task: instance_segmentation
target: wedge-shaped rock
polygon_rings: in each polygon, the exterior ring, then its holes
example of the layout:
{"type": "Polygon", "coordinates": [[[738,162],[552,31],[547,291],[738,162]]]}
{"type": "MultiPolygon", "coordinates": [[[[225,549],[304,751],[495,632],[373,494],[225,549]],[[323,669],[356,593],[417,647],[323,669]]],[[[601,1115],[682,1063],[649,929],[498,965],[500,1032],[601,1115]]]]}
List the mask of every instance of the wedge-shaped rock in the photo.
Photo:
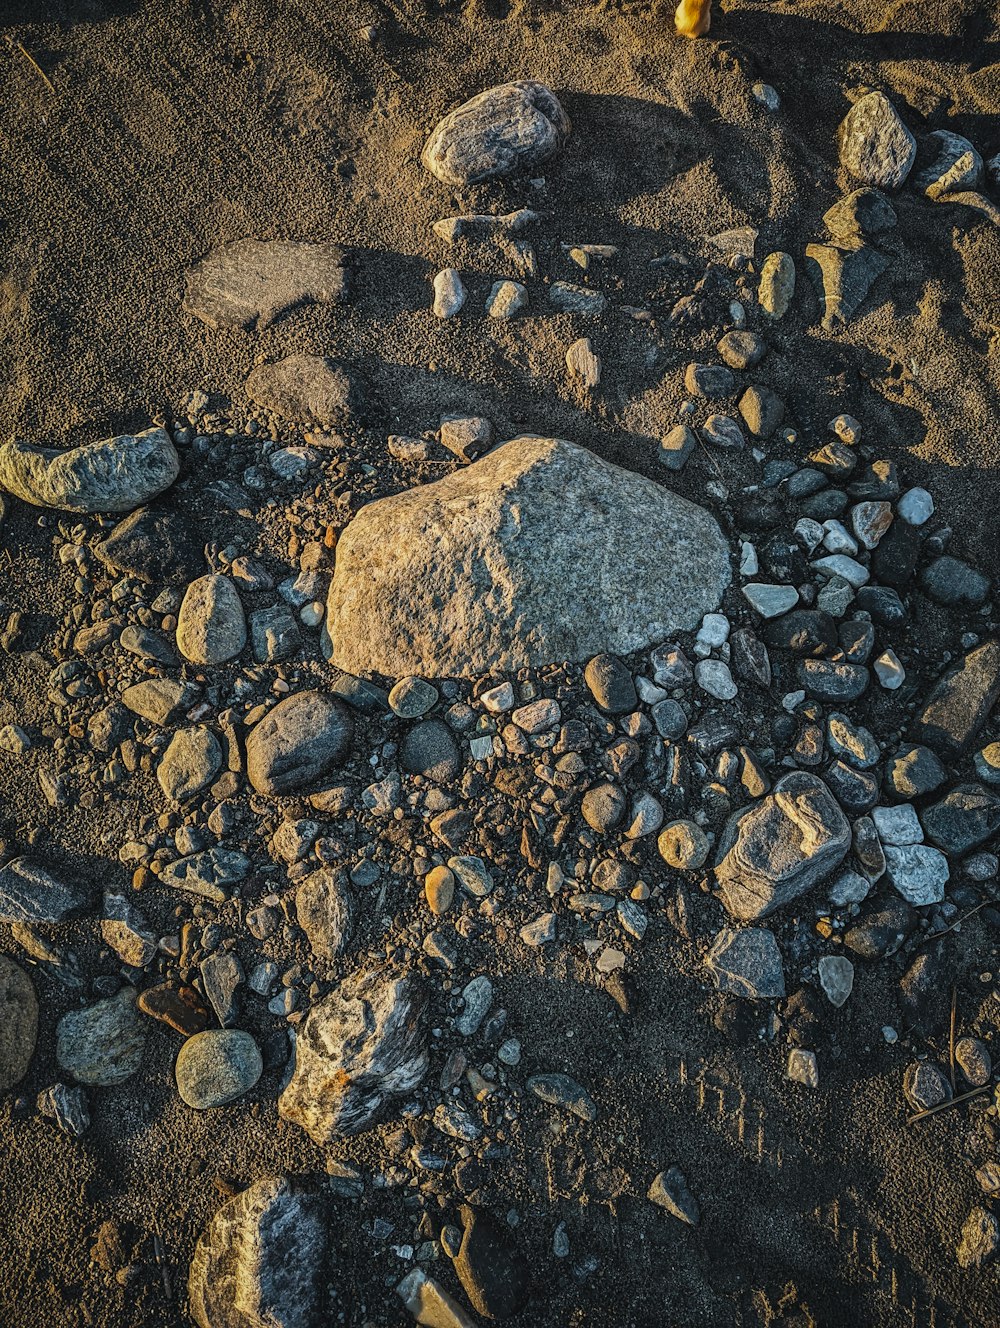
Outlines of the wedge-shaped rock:
{"type": "Polygon", "coordinates": [[[606,652],[622,655],[668,638],[676,629],[693,630],[718,604],[731,575],[728,545],[712,515],[650,480],[620,468],[567,441],[525,435],[500,446],[478,462],[435,483],[380,500],[362,508],[340,538],[327,618],[333,662],[347,673],[434,676],[514,671],[564,660],[579,661],[606,652]]]}
{"type": "Polygon", "coordinates": [[[533,168],[551,157],[563,147],[570,134],[570,121],[554,93],[540,82],[519,81],[490,88],[451,112],[441,120],[426,142],[422,156],[424,166],[446,184],[460,186],[533,168]]]}
{"type": "Polygon", "coordinates": [[[851,844],[850,825],[824,781],[811,773],[795,771],[779,780],[771,794],[729,818],[721,839],[715,872],[724,904],[733,916],[747,921],[760,918],[807,892],[830,874],[843,860],[851,844]]]}
{"type": "Polygon", "coordinates": [[[177,477],[181,463],[171,438],[163,428],[152,428],[136,435],[121,435],[94,443],[66,449],[39,447],[15,440],[0,445],[0,486],[32,505],[82,513],[132,512],[168,488],[177,477]]]}
{"type": "Polygon", "coordinates": [[[317,1328],[328,1321],[325,1287],[330,1246],[323,1201],[300,1182],[284,1177],[266,1177],[227,1202],[214,1216],[199,1239],[189,1268],[188,1291],[191,1315],[199,1328],[317,1328]]]}
{"type": "Polygon", "coordinates": [[[7,863],[0,871],[0,921],[12,923],[60,922],[85,910],[89,902],[88,892],[79,886],[60,879],[42,865],[24,857],[18,857],[7,863]]]}
{"type": "Polygon", "coordinates": [[[958,756],[969,746],[978,733],[1000,695],[1000,642],[990,640],[975,648],[939,679],[913,727],[912,736],[945,756],[958,756]]]}
{"type": "Polygon", "coordinates": [[[291,241],[263,241],[243,239],[214,250],[188,272],[184,309],[214,329],[234,327],[264,328],[283,313],[299,305],[309,303],[337,303],[346,299],[347,279],[340,248],[332,244],[291,241]]]}
{"type": "Polygon", "coordinates": [[[359,1133],[375,1122],[389,1098],[412,1091],[421,1082],[428,1069],[427,1035],[424,1018],[427,995],[414,978],[395,978],[376,971],[357,984],[345,983],[311,1009],[296,1042],[294,1074],[278,1101],[279,1115],[302,1126],[316,1143],[324,1146],[335,1139],[359,1133]]]}
{"type": "Polygon", "coordinates": [[[846,324],[858,311],[876,281],[889,266],[889,260],[869,246],[845,248],[834,245],[811,244],[806,247],[806,266],[820,297],[823,311],[822,324],[828,330],[838,323],[846,324]]]}

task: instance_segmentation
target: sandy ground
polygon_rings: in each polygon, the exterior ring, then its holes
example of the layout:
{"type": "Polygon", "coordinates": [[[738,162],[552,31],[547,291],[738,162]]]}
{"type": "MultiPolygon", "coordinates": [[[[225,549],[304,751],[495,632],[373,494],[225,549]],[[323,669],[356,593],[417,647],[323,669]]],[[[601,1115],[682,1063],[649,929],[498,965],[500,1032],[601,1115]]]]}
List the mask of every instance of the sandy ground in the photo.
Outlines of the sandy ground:
{"type": "MultiPolygon", "coordinates": [[[[683,366],[713,343],[622,315],[622,304],[667,312],[677,295],[648,260],[733,225],[759,226],[763,245],[801,254],[839,190],[835,128],[862,87],[891,91],[915,132],[944,126],[970,136],[987,156],[1000,152],[1000,25],[983,0],[912,3],[736,3],[724,5],[709,40],[688,44],[673,38],[666,7],[637,4],[260,0],[62,4],[7,0],[0,32],[29,51],[0,46],[0,410],[4,434],[53,444],[91,440],[169,416],[197,388],[241,417],[244,377],[257,361],[300,349],[344,358],[365,383],[357,445],[382,458],[386,432],[419,433],[447,409],[474,409],[493,418],[499,435],[555,432],[657,478],[656,441],[681,399],[683,366]],[[429,223],[451,213],[528,205],[544,211],[537,239],[544,274],[572,277],[562,241],[618,244],[622,254],[601,276],[615,307],[598,330],[607,390],[586,407],[566,384],[561,361],[576,321],[531,311],[515,325],[437,324],[429,310],[429,277],[450,258],[429,223]],[[216,245],[246,236],[331,239],[345,245],[356,278],[349,305],[299,310],[261,333],[212,332],[181,311],[185,269],[216,245]],[[440,114],[486,85],[523,76],[550,82],[574,120],[572,141],[539,190],[520,181],[451,192],[420,168],[420,145],[440,114]],[[756,78],[776,87],[783,106],[769,116],[747,94],[756,78]]],[[[563,1020],[579,1032],[571,1064],[588,1064],[610,1107],[601,1129],[519,1158],[499,1182],[502,1208],[517,1204],[543,1298],[523,1319],[537,1325],[899,1325],[940,1328],[1000,1322],[996,1272],[960,1272],[952,1251],[976,1187],[948,1119],[905,1130],[897,1064],[887,1059],[878,1028],[900,1021],[892,964],[866,968],[840,1024],[820,1107],[783,1085],[778,1051],[721,1035],[691,949],[672,935],[646,948],[638,983],[647,1017],[632,1022],[574,973],[531,975],[512,953],[503,998],[531,1045],[560,1055],[563,1020]],[[666,1140],[714,1202],[699,1236],[648,1218],[646,1201],[623,1193],[666,1140]],[[554,1221],[566,1220],[576,1254],[598,1256],[601,1270],[584,1282],[549,1256],[554,1221]]],[[[266,1074],[252,1100],[206,1118],[185,1110],[171,1087],[172,1036],[153,1034],[147,1072],[94,1098],[94,1127],[78,1142],[15,1107],[55,1079],[53,1026],[72,998],[52,985],[44,993],[39,1049],[27,1080],[0,1104],[0,1317],[13,1328],[172,1328],[185,1322],[179,1290],[195,1238],[230,1183],[238,1187],[273,1169],[324,1170],[321,1152],[274,1115],[277,1072],[266,1074]],[[125,1289],[90,1260],[95,1232],[109,1217],[163,1241],[174,1277],[171,1297],[155,1277],[125,1289]]],[[[772,337],[767,380],[784,398],[805,449],[840,409],[858,416],[915,482],[926,481],[964,553],[995,575],[1000,434],[1000,231],[969,213],[902,193],[889,274],[848,329],[823,333],[808,289],[772,337]]],[[[397,1195],[343,1207],[338,1270],[348,1324],[402,1325],[408,1319],[386,1283],[399,1266],[369,1234],[372,1217],[393,1215],[397,1195]]],[[[18,507],[4,529],[0,596],[52,623],[70,606],[36,515],[18,507]]],[[[117,871],[116,851],[149,791],[138,779],[125,802],[97,827],[81,807],[46,813],[51,851],[95,883],[117,871]]],[[[994,938],[975,926],[953,941],[949,970],[971,1012],[985,999],[994,938]]],[[[21,765],[4,764],[0,835],[23,844],[41,815],[21,765]]],[[[0,719],[40,722],[37,678],[6,662],[0,719]]],[[[340,1151],[363,1168],[378,1166],[378,1135],[340,1151]]],[[[476,303],[497,275],[462,254],[476,303]]],[[[727,479],[740,480],[739,462],[720,457],[727,479]]],[[[695,497],[705,472],[678,481],[695,497]]],[[[405,482],[387,465],[384,488],[405,482]]]]}

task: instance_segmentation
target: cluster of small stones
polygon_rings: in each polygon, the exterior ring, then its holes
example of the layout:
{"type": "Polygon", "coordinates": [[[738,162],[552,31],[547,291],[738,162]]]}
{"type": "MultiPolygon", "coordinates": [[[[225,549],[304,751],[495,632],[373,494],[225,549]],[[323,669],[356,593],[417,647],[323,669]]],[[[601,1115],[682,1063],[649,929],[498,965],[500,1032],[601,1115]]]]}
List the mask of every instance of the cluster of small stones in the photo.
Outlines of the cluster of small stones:
{"type": "MultiPolygon", "coordinates": [[[[411,1268],[398,1293],[420,1322],[473,1322],[431,1273],[444,1253],[477,1312],[503,1319],[529,1300],[529,1268],[516,1240],[517,1212],[489,1213],[489,1174],[550,1113],[584,1131],[602,1116],[600,1066],[581,1062],[570,1077],[525,1046],[503,1003],[504,972],[482,964],[485,941],[549,966],[571,953],[628,1015],[649,939],[672,933],[699,952],[704,980],[723,993],[722,1022],[753,1021],[764,1041],[787,1047],[787,1077],[803,1092],[816,1090],[858,967],[892,960],[916,1027],[941,995],[939,941],[975,910],[997,926],[1000,753],[992,710],[1000,692],[1000,649],[991,582],[954,554],[928,491],[906,485],[849,414],[831,420],[828,438],[799,462],[767,458],[785,411],[773,389],[742,377],[766,356],[766,329],[790,307],[795,263],[780,252],[756,265],[754,233],[728,232],[691,292],[671,302],[673,327],[723,323],[718,362],[688,365],[683,421],[664,437],[660,459],[677,470],[699,445],[751,447],[760,480],[733,493],[715,479],[705,489],[729,522],[737,577],[722,606],[693,632],[640,655],[460,681],[402,678],[384,687],[325,667],[320,634],[339,528],[379,489],[378,452],[316,428],[276,442],[288,421],[260,419],[243,428],[211,412],[201,392],[169,426],[185,466],[176,491],[259,520],[262,548],[284,548],[285,564],[234,541],[188,549],[184,518],[143,508],[127,518],[39,516],[76,600],[55,638],[41,638],[31,612],[10,611],[0,641],[35,668],[52,716],[37,732],[13,723],[0,730],[0,748],[57,812],[71,803],[93,812],[139,785],[158,801],[117,854],[125,871],[99,901],[52,863],[41,826],[0,866],[0,914],[37,981],[61,983],[80,1000],[58,1023],[56,1058],[64,1078],[43,1091],[36,1109],[72,1136],[87,1131],[92,1095],[140,1073],[152,1024],[173,1030],[177,1094],[194,1111],[266,1099],[324,1144],[390,1121],[385,1171],[374,1177],[331,1157],[329,1187],[346,1200],[373,1186],[407,1186],[412,1232],[383,1231],[411,1268]],[[950,615],[953,650],[932,658],[910,628],[921,599],[950,615]],[[118,971],[89,972],[60,929],[81,916],[97,931],[118,971]],[[175,901],[169,926],[154,923],[164,900],[175,901]]],[[[996,1079],[984,1039],[996,1021],[988,1003],[963,1020],[951,1067],[915,1054],[900,1087],[912,1112],[934,1111],[961,1091],[981,1092],[970,1113],[988,1105],[996,1079]]],[[[460,466],[493,446],[489,420],[450,417],[432,437],[389,437],[388,452],[417,478],[438,445],[460,466]]],[[[0,1084],[23,1078],[37,1034],[31,982],[0,972],[11,1036],[0,1037],[0,1084]]],[[[651,1163],[640,1192],[675,1220],[696,1226],[704,1203],[669,1156],[651,1163]]],[[[448,218],[437,234],[499,236],[528,273],[536,258],[516,237],[535,217],[527,208],[506,216],[448,218]]],[[[987,1206],[972,1211],[957,1248],[962,1265],[982,1263],[997,1247],[997,1222],[987,1206]]],[[[605,309],[602,293],[559,282],[549,288],[553,307],[585,317],[605,309]]],[[[231,1221],[262,1224],[273,1206],[299,1202],[279,1178],[231,1221]]],[[[567,347],[568,370],[591,391],[602,369],[589,337],[567,347]]],[[[977,1116],[977,1176],[987,1204],[1000,1190],[983,1116],[977,1116]]],[[[454,317],[466,295],[453,268],[435,279],[435,313],[454,317]]],[[[487,313],[509,318],[524,290],[506,278],[490,290],[487,313]]],[[[607,245],[571,245],[568,256],[583,272],[614,255],[607,245]]],[[[852,216],[887,213],[854,194],[843,203],[852,216]]],[[[911,1034],[885,1027],[886,1055],[896,1056],[911,1034]]],[[[693,260],[673,254],[660,265],[680,279],[693,260]]],[[[562,1223],[552,1232],[555,1257],[571,1254],[562,1223]]]]}

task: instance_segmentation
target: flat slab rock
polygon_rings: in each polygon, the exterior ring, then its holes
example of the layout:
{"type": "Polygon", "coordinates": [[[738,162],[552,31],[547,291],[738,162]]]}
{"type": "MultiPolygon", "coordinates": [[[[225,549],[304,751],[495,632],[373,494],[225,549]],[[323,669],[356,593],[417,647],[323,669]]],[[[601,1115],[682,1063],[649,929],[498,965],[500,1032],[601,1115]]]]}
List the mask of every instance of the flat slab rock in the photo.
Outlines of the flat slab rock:
{"type": "Polygon", "coordinates": [[[295,354],[276,362],[260,365],[251,372],[246,381],[246,390],[250,399],[265,410],[284,419],[300,421],[312,421],[331,426],[343,425],[347,417],[352,387],[350,377],[339,364],[323,356],[302,354],[295,354]]]}
{"type": "Polygon", "coordinates": [[[427,1031],[425,1025],[426,992],[414,978],[394,978],[375,971],[354,986],[347,981],[310,1009],[296,1042],[294,1072],[278,1101],[278,1115],[301,1126],[319,1146],[327,1145],[335,1139],[360,1133],[376,1120],[388,1098],[414,1090],[428,1070],[427,1031]]]}
{"type": "Polygon", "coordinates": [[[693,630],[718,604],[731,576],[728,544],[711,514],[650,480],[621,468],[568,441],[525,435],[502,445],[478,462],[439,481],[373,503],[361,509],[340,537],[327,617],[332,663],[351,674],[458,676],[587,659],[602,653],[626,654],[666,639],[677,629],[693,630]]]}
{"type": "Polygon", "coordinates": [[[964,752],[976,736],[1000,695],[1000,642],[990,640],[973,649],[956,665],[948,670],[938,681],[912,727],[912,737],[943,755],[956,756],[964,752]]]}
{"type": "Polygon", "coordinates": [[[230,1200],[213,1217],[199,1239],[189,1269],[188,1288],[191,1316],[200,1328],[318,1328],[329,1308],[325,1293],[330,1242],[323,1201],[298,1181],[281,1176],[264,1178],[230,1200]]]}
{"type": "Polygon", "coordinates": [[[532,81],[519,81],[496,86],[481,93],[446,115],[431,133],[423,149],[422,160],[425,167],[440,180],[449,185],[461,186],[533,168],[548,160],[565,145],[571,130],[570,121],[554,93],[543,84],[532,81]]]}
{"type": "Polygon", "coordinates": [[[130,512],[151,500],[172,485],[180,470],[180,460],[169,434],[163,428],[152,428],[136,435],[121,435],[90,444],[65,449],[41,447],[14,440],[0,445],[0,486],[32,505],[82,513],[130,512]]]}
{"type": "Polygon", "coordinates": [[[771,794],[729,818],[721,837],[715,871],[724,904],[733,916],[745,920],[757,919],[794,900],[825,879],[843,860],[851,844],[851,828],[835,798],[819,776],[797,770],[781,778],[771,794]]]}
{"type": "Polygon", "coordinates": [[[212,328],[264,328],[288,310],[306,303],[339,303],[346,299],[348,282],[341,249],[333,244],[282,240],[262,241],[247,238],[215,249],[188,272],[184,308],[212,328]]]}

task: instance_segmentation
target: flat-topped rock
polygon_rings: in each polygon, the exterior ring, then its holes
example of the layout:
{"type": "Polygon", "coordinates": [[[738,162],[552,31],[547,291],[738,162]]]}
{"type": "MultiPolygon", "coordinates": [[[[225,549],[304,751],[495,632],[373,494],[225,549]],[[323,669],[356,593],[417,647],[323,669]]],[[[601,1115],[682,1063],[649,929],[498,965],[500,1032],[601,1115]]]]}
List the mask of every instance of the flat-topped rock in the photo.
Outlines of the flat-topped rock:
{"type": "Polygon", "coordinates": [[[496,86],[481,93],[449,113],[438,124],[426,142],[422,155],[423,165],[445,184],[461,186],[534,168],[550,158],[563,147],[570,134],[570,121],[554,93],[543,84],[532,81],[519,81],[496,86]]]}
{"type": "Polygon", "coordinates": [[[731,575],[728,544],[711,514],[650,480],[616,466],[565,440],[526,436],[501,445],[478,462],[439,481],[380,500],[362,508],[340,537],[327,621],[333,664],[349,673],[434,676],[505,672],[566,660],[581,661],[603,653],[625,654],[665,639],[677,629],[692,630],[717,606],[731,575]]]}
{"type": "Polygon", "coordinates": [[[939,679],[912,729],[913,738],[940,753],[952,756],[962,753],[975,738],[1000,694],[1000,642],[990,640],[973,649],[939,679]]]}
{"type": "Polygon", "coordinates": [[[347,297],[347,278],[340,248],[332,244],[281,240],[263,241],[246,238],[215,249],[188,272],[184,309],[212,328],[264,328],[283,313],[299,305],[309,303],[339,303],[347,297]]]}
{"type": "Polygon", "coordinates": [[[285,419],[307,422],[314,421],[327,426],[342,426],[345,422],[349,407],[352,385],[347,372],[333,360],[319,355],[295,354],[274,362],[260,365],[252,370],[246,381],[247,395],[259,406],[271,413],[285,419]]]}

